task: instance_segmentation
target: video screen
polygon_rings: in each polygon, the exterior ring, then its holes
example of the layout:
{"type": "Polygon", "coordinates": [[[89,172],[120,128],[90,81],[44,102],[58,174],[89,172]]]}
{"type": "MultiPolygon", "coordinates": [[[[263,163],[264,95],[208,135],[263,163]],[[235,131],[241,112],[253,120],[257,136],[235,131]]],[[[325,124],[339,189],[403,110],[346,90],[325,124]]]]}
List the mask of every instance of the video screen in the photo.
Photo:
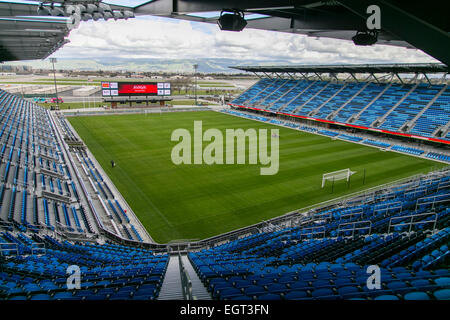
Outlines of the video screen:
{"type": "Polygon", "coordinates": [[[167,82],[105,82],[101,82],[102,90],[102,96],[108,96],[106,97],[117,96],[171,96],[171,84],[167,82]]]}

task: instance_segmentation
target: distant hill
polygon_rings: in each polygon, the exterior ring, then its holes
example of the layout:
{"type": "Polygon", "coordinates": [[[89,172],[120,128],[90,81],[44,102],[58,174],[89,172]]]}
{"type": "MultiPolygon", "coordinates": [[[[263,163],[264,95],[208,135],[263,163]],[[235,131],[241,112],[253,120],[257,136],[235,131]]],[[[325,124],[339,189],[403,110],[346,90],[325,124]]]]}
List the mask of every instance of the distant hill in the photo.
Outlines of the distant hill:
{"type": "MultiPolygon", "coordinates": [[[[58,69],[68,70],[93,71],[103,70],[104,71],[153,71],[172,72],[189,73],[194,71],[193,64],[198,64],[198,72],[205,73],[235,73],[238,71],[230,68],[228,66],[249,65],[263,65],[263,63],[259,63],[252,60],[230,59],[183,59],[177,60],[155,59],[130,59],[116,58],[94,59],[64,59],[60,58],[55,67],[58,69]]],[[[25,61],[13,62],[7,63],[13,65],[27,65],[37,69],[51,69],[52,66],[48,60],[35,60],[31,61],[25,61]]],[[[272,61],[269,63],[265,62],[264,64],[286,64],[286,62],[278,61],[272,61]]]]}

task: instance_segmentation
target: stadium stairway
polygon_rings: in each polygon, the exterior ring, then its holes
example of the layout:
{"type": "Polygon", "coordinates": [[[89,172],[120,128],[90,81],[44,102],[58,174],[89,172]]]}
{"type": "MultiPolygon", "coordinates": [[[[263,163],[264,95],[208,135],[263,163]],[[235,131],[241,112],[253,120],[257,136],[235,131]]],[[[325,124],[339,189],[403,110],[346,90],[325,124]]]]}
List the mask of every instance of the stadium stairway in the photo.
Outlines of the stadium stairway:
{"type": "Polygon", "coordinates": [[[179,260],[177,255],[171,255],[169,258],[168,265],[164,279],[162,284],[161,289],[158,300],[185,300],[182,293],[181,274],[180,276],[179,260]]]}
{"type": "Polygon", "coordinates": [[[211,300],[211,296],[203,284],[201,280],[198,276],[189,259],[187,255],[181,255],[182,262],[190,278],[192,285],[192,293],[196,300],[211,300]]]}

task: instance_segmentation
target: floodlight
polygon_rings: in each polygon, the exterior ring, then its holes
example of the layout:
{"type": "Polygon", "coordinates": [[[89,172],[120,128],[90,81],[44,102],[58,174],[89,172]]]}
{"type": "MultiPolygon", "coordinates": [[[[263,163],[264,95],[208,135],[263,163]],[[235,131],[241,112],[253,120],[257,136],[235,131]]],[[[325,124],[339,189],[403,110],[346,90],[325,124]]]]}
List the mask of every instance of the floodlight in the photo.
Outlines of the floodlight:
{"type": "Polygon", "coordinates": [[[49,8],[41,5],[41,6],[38,7],[37,11],[38,15],[44,16],[48,16],[52,15],[49,8]]]}
{"type": "Polygon", "coordinates": [[[97,9],[99,8],[94,4],[87,4],[86,9],[86,10],[89,14],[93,14],[93,12],[98,11],[97,9]]]}
{"type": "Polygon", "coordinates": [[[232,11],[229,13],[224,13],[224,11],[222,11],[220,16],[218,20],[218,25],[221,30],[232,31],[238,32],[243,30],[247,24],[246,20],[244,18],[244,12],[240,11],[232,11]]]}
{"type": "Polygon", "coordinates": [[[87,13],[82,14],[82,17],[81,17],[83,21],[87,21],[92,19],[93,18],[91,14],[87,13]]]}
{"type": "Polygon", "coordinates": [[[75,14],[70,15],[69,20],[71,25],[77,26],[79,22],[82,18],[81,17],[78,13],[73,13],[75,14]]]}
{"type": "Polygon", "coordinates": [[[126,10],[125,12],[124,10],[123,16],[124,14],[124,19],[133,18],[135,17],[133,12],[128,10],[126,10]]]}
{"type": "Polygon", "coordinates": [[[65,15],[64,11],[60,8],[56,7],[52,7],[50,11],[52,16],[65,16],[65,15]]]}
{"type": "Polygon", "coordinates": [[[109,20],[107,19],[113,18],[113,16],[112,12],[105,11],[103,15],[104,20],[109,20]]]}
{"type": "Polygon", "coordinates": [[[65,7],[65,10],[66,14],[71,15],[77,12],[77,7],[73,5],[68,5],[70,6],[65,7]]]}
{"type": "Polygon", "coordinates": [[[103,18],[103,14],[102,14],[98,12],[93,12],[95,13],[91,16],[93,16],[93,20],[96,21],[97,21],[101,18],[103,18]]]}
{"type": "Polygon", "coordinates": [[[124,18],[123,17],[123,14],[119,11],[115,11],[113,12],[114,18],[115,20],[120,19],[124,18]]]}
{"type": "Polygon", "coordinates": [[[79,4],[76,6],[78,7],[80,11],[78,12],[82,13],[87,11],[87,9],[85,5],[79,4]]]}
{"type": "Polygon", "coordinates": [[[98,6],[98,11],[103,13],[104,12],[111,12],[112,10],[110,6],[106,4],[102,3],[99,3],[98,6]]]}
{"type": "Polygon", "coordinates": [[[375,44],[377,41],[377,33],[372,31],[364,31],[362,32],[358,31],[356,35],[352,37],[352,39],[355,45],[362,46],[369,46],[375,44]]]}

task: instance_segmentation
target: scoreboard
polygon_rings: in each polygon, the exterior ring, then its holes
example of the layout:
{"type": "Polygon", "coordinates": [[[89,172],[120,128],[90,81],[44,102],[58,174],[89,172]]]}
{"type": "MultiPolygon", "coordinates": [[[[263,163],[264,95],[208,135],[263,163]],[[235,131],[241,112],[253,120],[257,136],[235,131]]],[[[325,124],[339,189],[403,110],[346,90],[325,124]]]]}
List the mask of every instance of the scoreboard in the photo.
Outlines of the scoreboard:
{"type": "Polygon", "coordinates": [[[102,92],[102,96],[106,97],[119,96],[171,96],[171,84],[167,82],[101,82],[102,92]]]}

